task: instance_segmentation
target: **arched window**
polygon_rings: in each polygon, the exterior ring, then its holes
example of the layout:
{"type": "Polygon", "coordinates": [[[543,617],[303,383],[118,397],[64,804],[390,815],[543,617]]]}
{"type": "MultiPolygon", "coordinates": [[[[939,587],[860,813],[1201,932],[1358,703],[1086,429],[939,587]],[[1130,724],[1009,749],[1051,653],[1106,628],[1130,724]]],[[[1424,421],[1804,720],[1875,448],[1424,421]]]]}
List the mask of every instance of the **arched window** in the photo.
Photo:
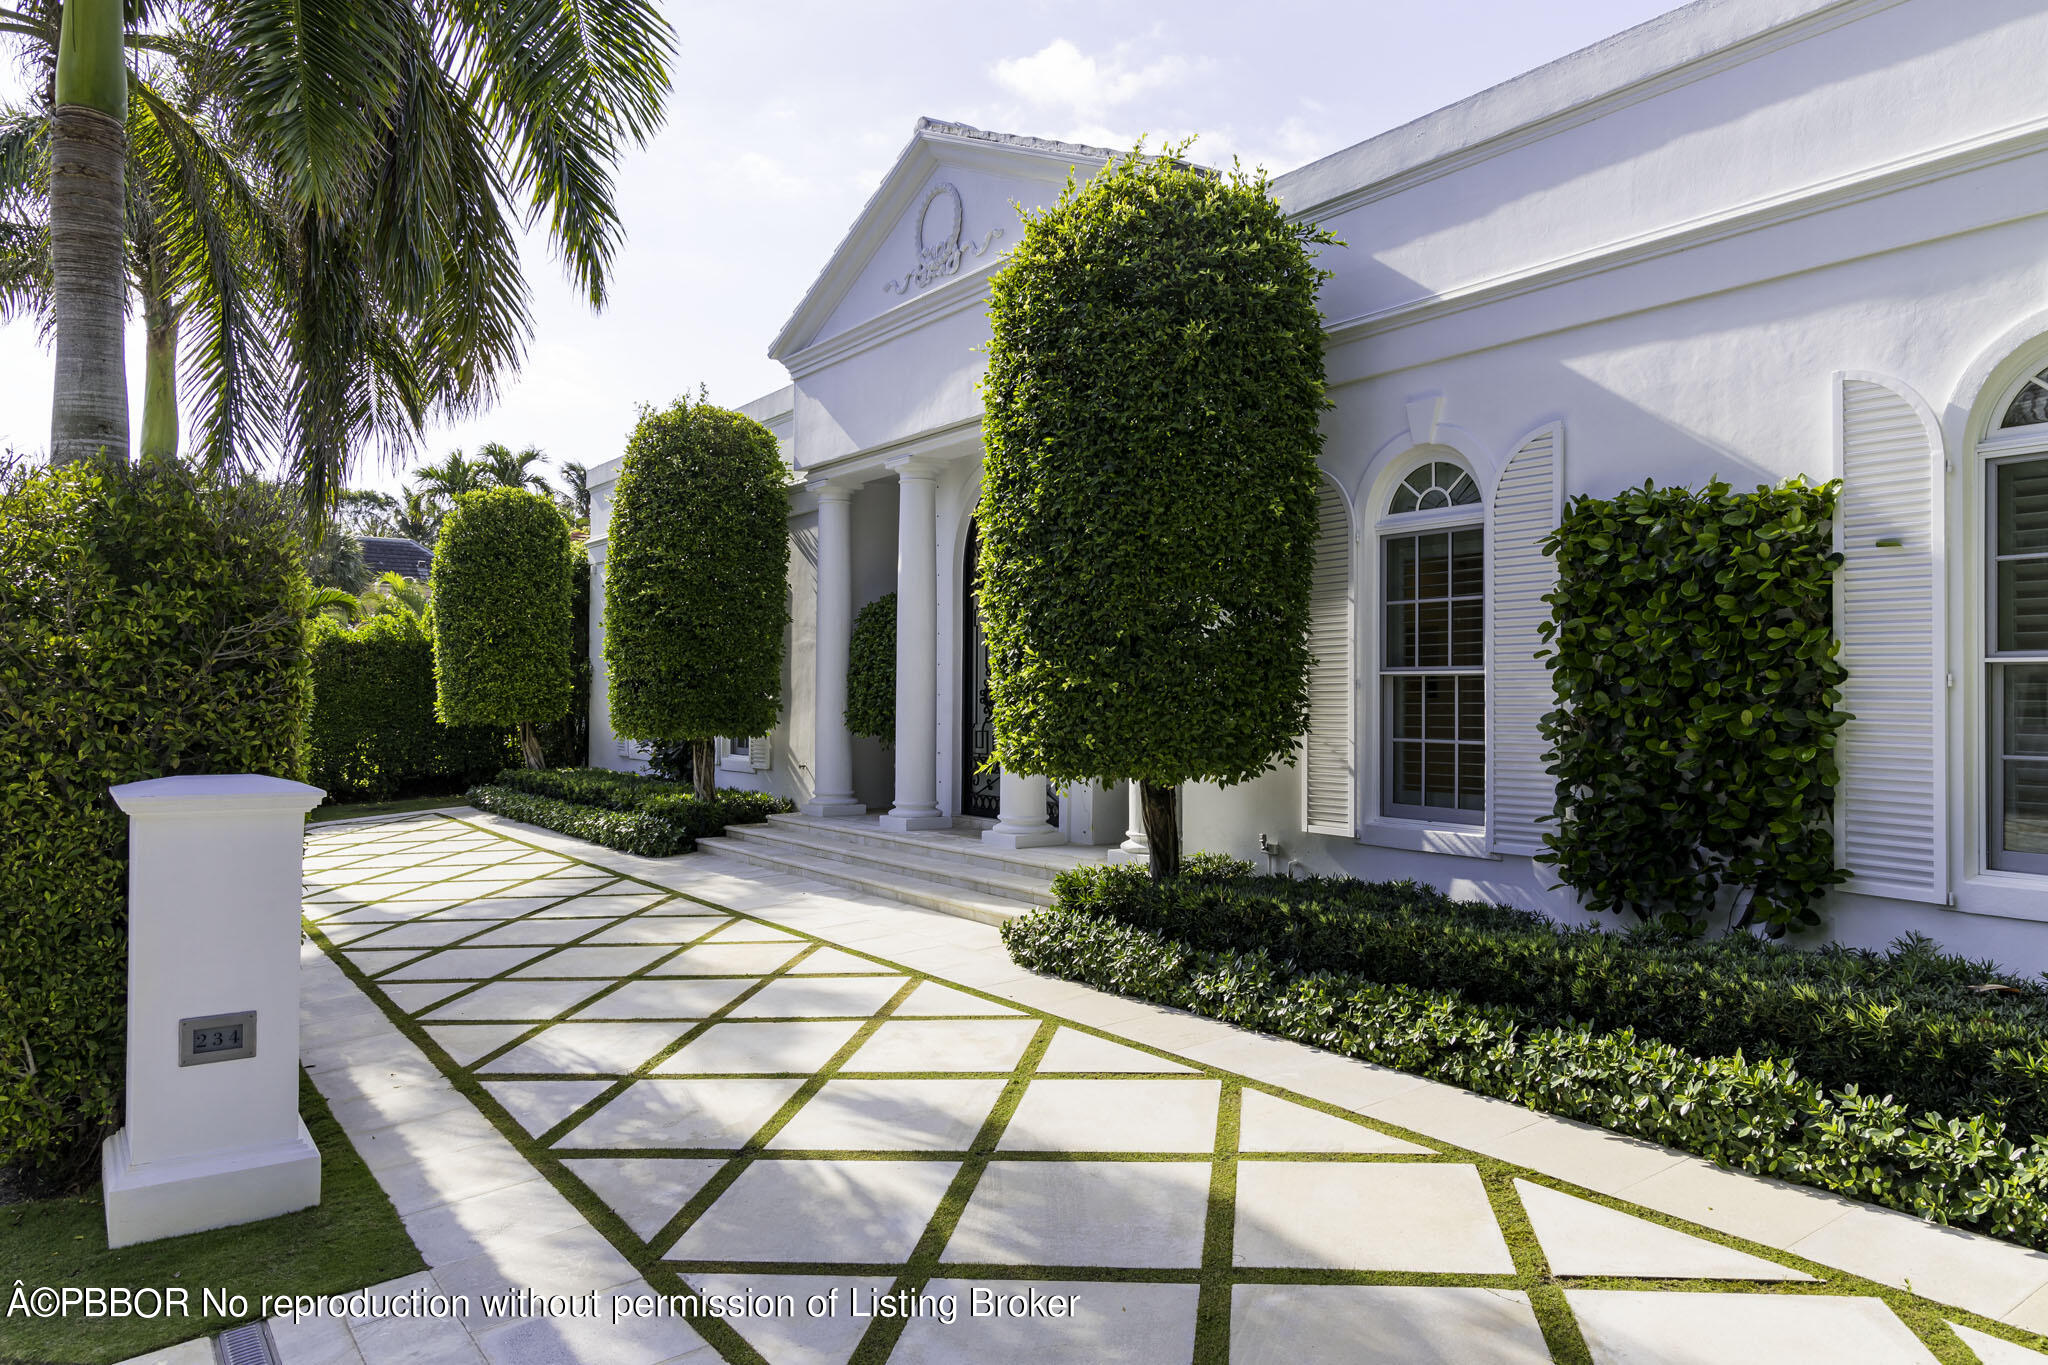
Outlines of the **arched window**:
{"type": "Polygon", "coordinates": [[[1419,465],[1392,492],[1380,518],[1379,687],[1381,699],[1380,814],[1391,818],[1483,825],[1486,807],[1486,722],[1484,513],[1478,486],[1466,468],[1439,458],[1419,465]]]}
{"type": "Polygon", "coordinates": [[[2024,872],[2048,872],[2048,370],[2024,381],[2006,405],[1995,445],[1984,449],[1988,521],[1986,654],[1987,714],[1990,723],[1989,860],[1993,867],[2024,872]]]}

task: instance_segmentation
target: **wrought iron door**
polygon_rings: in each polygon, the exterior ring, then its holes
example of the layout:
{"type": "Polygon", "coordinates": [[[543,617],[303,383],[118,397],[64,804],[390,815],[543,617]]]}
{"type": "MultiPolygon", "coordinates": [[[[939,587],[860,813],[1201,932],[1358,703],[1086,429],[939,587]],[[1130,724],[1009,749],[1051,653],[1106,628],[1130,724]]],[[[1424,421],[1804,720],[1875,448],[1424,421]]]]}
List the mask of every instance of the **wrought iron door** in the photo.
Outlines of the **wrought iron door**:
{"type": "Polygon", "coordinates": [[[995,769],[981,770],[993,752],[994,740],[987,643],[979,615],[978,570],[978,525],[970,522],[963,565],[964,601],[963,734],[966,740],[963,751],[961,814],[993,818],[999,814],[1000,773],[995,769]]]}

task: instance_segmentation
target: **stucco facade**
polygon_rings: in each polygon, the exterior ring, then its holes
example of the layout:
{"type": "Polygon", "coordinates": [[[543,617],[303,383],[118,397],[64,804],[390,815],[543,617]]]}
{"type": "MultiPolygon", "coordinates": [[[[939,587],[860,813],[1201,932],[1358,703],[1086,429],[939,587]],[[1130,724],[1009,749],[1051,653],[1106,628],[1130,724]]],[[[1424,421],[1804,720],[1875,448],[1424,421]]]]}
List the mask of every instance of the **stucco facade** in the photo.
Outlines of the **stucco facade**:
{"type": "MultiPolygon", "coordinates": [[[[1830,933],[1874,945],[1913,929],[2022,970],[2048,969],[2048,876],[2008,844],[2034,772],[2021,755],[2048,723],[1993,702],[2038,677],[1995,627],[2000,580],[1988,536],[1993,463],[2048,451],[2048,426],[2000,428],[2017,388],[2048,363],[2048,14],[2036,0],[1706,0],[1276,179],[1278,200],[1345,243],[1329,250],[1326,551],[1343,562],[1324,620],[1345,642],[1340,672],[1323,677],[1307,762],[1230,790],[1190,789],[1185,844],[1255,857],[1264,834],[1283,868],[1426,880],[1456,893],[1580,915],[1531,857],[1535,803],[1547,804],[1537,734],[1542,669],[1529,660],[1544,583],[1530,549],[1565,498],[1637,485],[1845,478],[1841,635],[1852,674],[1840,817],[1844,864],[1856,876],[1824,907],[1830,933]],[[1484,695],[1484,795],[1451,796],[1450,819],[1418,815],[1390,697],[1403,694],[1387,649],[1387,540],[1464,530],[1484,552],[1484,655],[1462,669],[1484,695]],[[1404,479],[1437,464],[1469,475],[1478,498],[1404,514],[1391,510],[1404,479]]],[[[747,408],[777,432],[792,466],[793,610],[784,717],[763,752],[728,759],[722,781],[779,790],[800,802],[949,821],[970,808],[964,552],[979,481],[979,397],[988,277],[1019,233],[1015,209],[1051,202],[1070,170],[1087,176],[1111,153],[925,121],[771,349],[793,383],[747,408]],[[897,746],[848,741],[827,703],[843,685],[846,615],[892,589],[903,593],[897,746]]],[[[1000,826],[1091,844],[1124,837],[1121,790],[1066,793],[1057,836],[1029,818],[1043,788],[1007,782],[1000,826]]],[[[593,471],[592,555],[600,576],[612,464],[593,471]]],[[[632,761],[608,735],[601,677],[593,696],[594,762],[632,761]]]]}

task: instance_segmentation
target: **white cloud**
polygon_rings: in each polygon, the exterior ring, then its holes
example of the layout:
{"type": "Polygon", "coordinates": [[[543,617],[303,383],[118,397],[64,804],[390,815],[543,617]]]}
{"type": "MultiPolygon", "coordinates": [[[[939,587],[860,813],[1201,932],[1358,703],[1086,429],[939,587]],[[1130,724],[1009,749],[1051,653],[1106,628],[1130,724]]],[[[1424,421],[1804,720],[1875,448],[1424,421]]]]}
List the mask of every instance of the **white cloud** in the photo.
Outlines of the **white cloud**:
{"type": "Polygon", "coordinates": [[[1149,93],[1181,83],[1207,65],[1170,53],[1141,66],[1128,65],[1121,50],[1102,59],[1083,53],[1072,41],[1060,37],[1030,56],[1001,59],[991,71],[998,84],[1040,107],[1061,108],[1079,117],[1093,117],[1149,93]]]}

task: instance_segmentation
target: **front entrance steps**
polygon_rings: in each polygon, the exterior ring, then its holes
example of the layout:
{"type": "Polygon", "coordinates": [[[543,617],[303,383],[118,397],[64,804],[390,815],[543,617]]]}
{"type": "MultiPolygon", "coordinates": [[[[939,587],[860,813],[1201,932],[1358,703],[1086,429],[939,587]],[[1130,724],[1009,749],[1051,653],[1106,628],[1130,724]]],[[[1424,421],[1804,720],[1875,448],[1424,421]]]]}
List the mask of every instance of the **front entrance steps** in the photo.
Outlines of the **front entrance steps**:
{"type": "Polygon", "coordinates": [[[962,822],[952,829],[899,833],[881,829],[876,816],[827,817],[775,815],[766,824],[728,826],[723,837],[702,840],[699,850],[755,865],[793,873],[994,925],[1052,902],[1052,877],[1066,868],[1104,861],[1107,849],[1066,845],[1024,849],[1001,849],[982,844],[978,835],[987,822],[962,822]]]}

